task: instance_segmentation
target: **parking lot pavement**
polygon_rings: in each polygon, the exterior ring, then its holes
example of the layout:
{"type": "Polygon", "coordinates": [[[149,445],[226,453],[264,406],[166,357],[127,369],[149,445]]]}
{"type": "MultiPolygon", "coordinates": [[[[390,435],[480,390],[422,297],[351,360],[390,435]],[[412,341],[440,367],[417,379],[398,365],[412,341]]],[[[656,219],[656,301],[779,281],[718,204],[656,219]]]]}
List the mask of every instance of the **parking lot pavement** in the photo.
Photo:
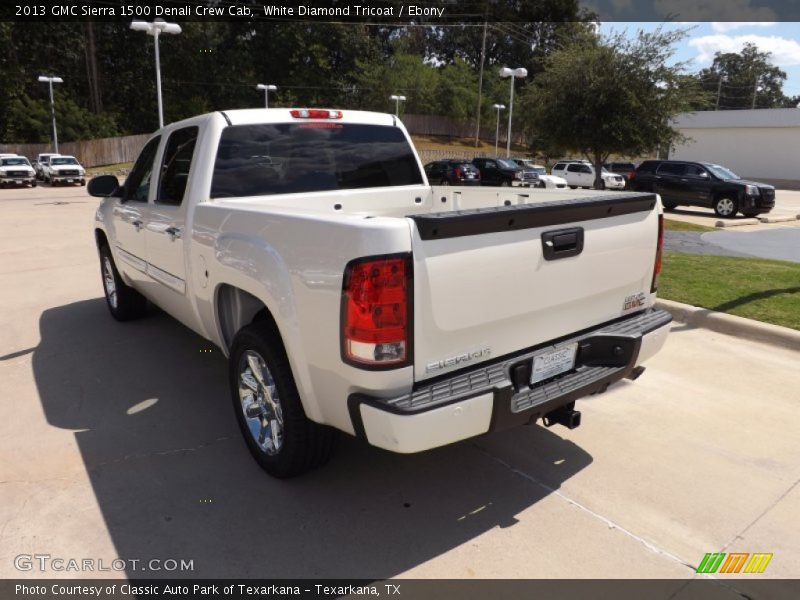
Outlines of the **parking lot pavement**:
{"type": "MultiPolygon", "coordinates": [[[[535,426],[497,433],[418,455],[391,455],[343,435],[338,453],[328,466],[291,482],[271,479],[257,468],[239,438],[226,387],[226,365],[221,353],[159,311],[134,324],[113,322],[104,305],[91,228],[95,202],[81,189],[0,190],[0,379],[3,391],[0,424],[0,577],[39,577],[40,571],[16,572],[13,557],[27,552],[67,558],[192,560],[194,570],[179,574],[197,577],[444,577],[467,578],[589,577],[690,578],[706,552],[770,552],[775,554],[764,575],[716,576],[731,579],[721,591],[748,590],[754,577],[800,578],[800,396],[800,353],[678,325],[639,381],[620,383],[606,393],[579,402],[584,424],[576,430],[535,426]]],[[[165,576],[176,572],[140,571],[128,563],[127,569],[102,576],[165,576]]],[[[45,577],[93,577],[98,573],[48,572],[45,577]]]]}

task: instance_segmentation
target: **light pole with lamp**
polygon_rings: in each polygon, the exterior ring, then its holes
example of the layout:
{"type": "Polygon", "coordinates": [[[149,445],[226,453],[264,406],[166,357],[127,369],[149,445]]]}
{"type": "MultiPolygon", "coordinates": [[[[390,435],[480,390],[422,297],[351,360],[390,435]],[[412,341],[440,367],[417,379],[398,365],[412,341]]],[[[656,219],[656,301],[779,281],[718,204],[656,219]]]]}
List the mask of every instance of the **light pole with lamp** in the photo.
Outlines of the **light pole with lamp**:
{"type": "Polygon", "coordinates": [[[394,101],[396,106],[395,115],[395,116],[399,116],[399,106],[400,102],[405,101],[406,97],[402,95],[391,95],[390,100],[394,101]]]}
{"type": "Polygon", "coordinates": [[[499,104],[494,104],[493,107],[497,112],[496,126],[495,147],[495,158],[497,158],[498,154],[499,125],[499,119],[500,111],[506,108],[505,105],[499,104]]]}
{"type": "Polygon", "coordinates": [[[63,79],[55,76],[38,76],[38,82],[45,82],[49,84],[49,90],[51,109],[53,133],[53,139],[54,151],[57,155],[59,152],[58,147],[58,143],[56,121],[54,106],[53,83],[63,83],[63,79]]]}
{"type": "Polygon", "coordinates": [[[514,86],[515,78],[524,78],[528,74],[527,69],[521,68],[511,69],[504,66],[500,71],[500,76],[504,78],[508,76],[511,80],[510,91],[510,99],[508,123],[507,157],[510,157],[511,136],[514,93],[514,86]]]}
{"type": "Polygon", "coordinates": [[[269,91],[277,91],[277,86],[270,84],[262,84],[258,83],[256,89],[264,91],[265,99],[265,108],[269,109],[269,91]]]}
{"type": "Polygon", "coordinates": [[[161,33],[178,34],[182,32],[181,28],[178,24],[165,22],[163,19],[156,19],[152,22],[148,22],[135,20],[131,22],[130,29],[137,31],[142,31],[154,37],[157,92],[158,109],[159,117],[159,128],[164,127],[163,114],[160,67],[159,38],[161,33]]]}

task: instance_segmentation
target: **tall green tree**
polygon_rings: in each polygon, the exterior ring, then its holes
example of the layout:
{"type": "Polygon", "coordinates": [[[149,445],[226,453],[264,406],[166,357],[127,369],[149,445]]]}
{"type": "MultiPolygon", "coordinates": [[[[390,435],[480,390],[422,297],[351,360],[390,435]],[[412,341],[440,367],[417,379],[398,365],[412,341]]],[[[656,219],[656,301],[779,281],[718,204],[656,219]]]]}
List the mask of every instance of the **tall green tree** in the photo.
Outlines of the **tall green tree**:
{"type": "Polygon", "coordinates": [[[785,101],[783,86],[787,76],[785,72],[770,62],[771,53],[759,50],[755,44],[746,43],[740,53],[716,53],[712,65],[698,73],[697,77],[707,95],[697,108],[708,110],[748,109],[753,108],[773,108],[782,106],[785,101]]]}
{"type": "Polygon", "coordinates": [[[528,89],[523,98],[523,120],[535,140],[544,147],[578,151],[585,155],[595,167],[595,188],[602,185],[601,173],[602,165],[611,154],[636,155],[673,144],[681,135],[670,123],[674,115],[689,108],[698,91],[687,84],[682,76],[685,64],[671,64],[675,43],[686,34],[682,31],[666,32],[660,29],[650,33],[640,32],[632,41],[621,34],[601,39],[587,37],[551,55],[544,71],[528,89]]]}

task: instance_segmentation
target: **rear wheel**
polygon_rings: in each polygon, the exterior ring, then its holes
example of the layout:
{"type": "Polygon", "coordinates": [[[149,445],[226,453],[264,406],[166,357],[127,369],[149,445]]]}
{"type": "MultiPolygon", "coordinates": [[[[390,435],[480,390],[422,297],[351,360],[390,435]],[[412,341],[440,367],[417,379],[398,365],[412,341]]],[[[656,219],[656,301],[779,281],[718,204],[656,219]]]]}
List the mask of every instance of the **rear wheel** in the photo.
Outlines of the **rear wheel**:
{"type": "Polygon", "coordinates": [[[716,215],[723,218],[734,218],[738,210],[738,204],[737,200],[728,196],[723,196],[715,199],[713,208],[716,215]]]}
{"type": "Polygon", "coordinates": [[[121,321],[127,321],[136,319],[145,315],[147,307],[147,300],[134,289],[124,283],[116,267],[108,246],[104,245],[99,250],[101,266],[101,272],[105,296],[109,310],[115,319],[121,321]]]}
{"type": "Polygon", "coordinates": [[[662,200],[662,205],[663,203],[664,210],[671,211],[675,209],[678,205],[677,203],[670,201],[666,201],[662,200]]]}
{"type": "Polygon", "coordinates": [[[572,185],[569,186],[571,190],[572,188],[573,190],[577,188],[577,186],[572,185]]]}
{"type": "Polygon", "coordinates": [[[501,188],[502,187],[508,187],[510,186],[510,182],[507,180],[505,180],[500,183],[501,188]]]}
{"type": "Polygon", "coordinates": [[[229,378],[234,409],[240,429],[250,452],[260,466],[273,477],[284,478],[295,476],[319,466],[328,461],[333,452],[336,432],[331,428],[317,424],[306,417],[284,348],[279,335],[268,321],[259,321],[241,329],[234,338],[229,361],[229,378]]]}

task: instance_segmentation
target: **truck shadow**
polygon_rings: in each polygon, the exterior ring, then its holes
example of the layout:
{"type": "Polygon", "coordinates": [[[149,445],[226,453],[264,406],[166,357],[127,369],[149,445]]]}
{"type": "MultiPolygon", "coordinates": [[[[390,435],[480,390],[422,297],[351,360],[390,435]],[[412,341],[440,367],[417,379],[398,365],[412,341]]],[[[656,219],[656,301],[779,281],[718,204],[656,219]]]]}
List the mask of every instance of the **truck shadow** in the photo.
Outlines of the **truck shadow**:
{"type": "Polygon", "coordinates": [[[498,434],[515,449],[513,461],[491,446],[491,436],[417,455],[400,456],[378,450],[342,434],[337,455],[328,466],[293,481],[272,480],[256,466],[239,437],[228,396],[225,359],[218,350],[161,312],[135,323],[120,324],[110,319],[102,298],[70,304],[45,311],[40,320],[41,342],[32,356],[35,379],[48,424],[73,431],[112,541],[120,558],[192,560],[194,571],[181,573],[128,570],[127,576],[385,578],[409,570],[494,528],[513,526],[516,516],[533,505],[593,460],[583,449],[540,427],[523,428],[498,434]],[[542,486],[520,477],[509,468],[510,463],[546,484],[542,486]]]}

